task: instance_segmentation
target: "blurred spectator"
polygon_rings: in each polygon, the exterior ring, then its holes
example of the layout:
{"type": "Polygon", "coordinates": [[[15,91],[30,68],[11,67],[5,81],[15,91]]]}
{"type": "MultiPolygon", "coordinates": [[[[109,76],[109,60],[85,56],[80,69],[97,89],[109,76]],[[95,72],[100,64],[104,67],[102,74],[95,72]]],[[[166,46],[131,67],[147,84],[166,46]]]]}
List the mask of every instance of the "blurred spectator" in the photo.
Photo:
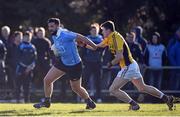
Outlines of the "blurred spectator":
{"type": "Polygon", "coordinates": [[[48,71],[50,67],[50,55],[51,47],[51,43],[48,38],[45,37],[45,29],[43,27],[39,27],[41,28],[38,28],[36,34],[37,38],[33,40],[32,39],[32,43],[35,47],[37,51],[37,63],[35,68],[34,81],[35,85],[41,87],[42,87],[43,83],[43,79],[48,71]]]}
{"type": "MultiPolygon", "coordinates": [[[[11,79],[10,74],[9,72],[11,68],[9,66],[9,62],[10,56],[9,55],[10,51],[9,53],[9,48],[12,43],[12,40],[10,40],[10,33],[11,31],[9,26],[3,26],[1,29],[1,35],[0,40],[2,40],[7,50],[7,54],[5,60],[4,66],[5,68],[5,72],[7,76],[6,75],[7,80],[6,78],[7,82],[6,86],[7,84],[6,88],[14,89],[13,88],[13,83],[11,79]]],[[[11,96],[11,92],[8,91],[7,94],[8,94],[7,97],[8,98],[12,97],[11,96]]]]}
{"type": "Polygon", "coordinates": [[[36,54],[36,50],[34,46],[34,45],[31,44],[32,34],[28,31],[24,34],[22,42],[19,46],[18,49],[18,61],[16,69],[16,86],[17,84],[16,91],[16,98],[18,103],[20,99],[21,89],[21,85],[23,88],[24,100],[25,102],[29,102],[30,100],[29,96],[29,91],[30,83],[32,75],[32,72],[35,66],[36,54]]]}
{"type": "Polygon", "coordinates": [[[5,60],[7,52],[5,45],[3,42],[3,41],[0,40],[0,60],[3,61],[5,60]]]}
{"type": "Polygon", "coordinates": [[[162,43],[161,45],[160,34],[157,32],[155,32],[152,37],[151,42],[152,43],[148,44],[146,49],[145,50],[144,57],[145,55],[145,64],[150,67],[152,67],[152,69],[149,69],[147,73],[148,73],[148,80],[149,84],[154,86],[158,88],[159,89],[161,89],[161,84],[162,80],[163,70],[161,68],[164,64],[165,66],[167,56],[165,47],[162,43]]]}
{"type": "Polygon", "coordinates": [[[15,84],[16,69],[18,58],[18,47],[22,40],[23,36],[22,32],[18,31],[15,31],[12,38],[13,38],[14,42],[10,45],[9,46],[9,52],[8,50],[9,54],[8,52],[9,57],[8,61],[9,65],[9,78],[8,78],[11,85],[12,92],[14,93],[16,88],[15,89],[16,82],[15,84]]]}
{"type": "Polygon", "coordinates": [[[128,33],[126,39],[131,52],[133,57],[138,63],[139,64],[143,64],[143,54],[141,46],[136,42],[135,41],[135,37],[136,37],[134,32],[130,32],[129,35],[128,33]]]}
{"type": "Polygon", "coordinates": [[[7,26],[3,26],[1,29],[1,35],[0,39],[2,40],[6,47],[7,48],[9,40],[10,34],[10,28],[7,26]]]}
{"type": "Polygon", "coordinates": [[[27,31],[29,31],[32,35],[32,40],[36,39],[37,37],[36,33],[38,29],[37,27],[34,28],[30,26],[31,27],[28,27],[27,31]]]}
{"type": "MultiPolygon", "coordinates": [[[[102,50],[96,51],[91,50],[86,48],[82,48],[84,49],[82,55],[83,62],[85,66],[84,71],[84,79],[88,81],[84,82],[87,83],[86,86],[89,86],[91,92],[90,93],[91,96],[94,96],[94,91],[92,90],[94,90],[92,86],[93,86],[94,83],[96,88],[96,93],[95,97],[99,103],[100,102],[101,102],[100,96],[101,92],[100,93],[101,89],[100,85],[101,81],[100,82],[101,74],[101,62],[102,50]],[[91,76],[93,75],[93,77],[91,80],[91,76]]],[[[102,42],[102,37],[103,36],[99,35],[99,24],[95,23],[91,25],[90,30],[90,35],[87,36],[88,38],[96,44],[98,44],[102,42]]]]}
{"type": "Polygon", "coordinates": [[[179,55],[180,51],[179,52],[180,45],[179,47],[180,41],[180,27],[176,32],[176,33],[175,37],[177,38],[172,38],[172,41],[170,40],[171,47],[169,49],[169,55],[170,65],[175,66],[180,66],[180,53],[179,55]],[[174,44],[171,44],[171,43],[174,39],[174,44]]]}
{"type": "MultiPolygon", "coordinates": [[[[180,39],[180,26],[176,31],[175,33],[170,39],[167,46],[168,58],[169,56],[170,57],[169,53],[172,47],[173,46],[175,46],[173,45],[177,42],[176,41],[180,39]]],[[[174,65],[172,64],[171,63],[170,61],[170,64],[171,65],[174,65]]],[[[169,59],[170,59],[171,58],[169,58],[169,59]]]]}
{"type": "Polygon", "coordinates": [[[143,30],[141,26],[136,26],[138,27],[134,28],[133,32],[135,32],[136,38],[135,37],[135,42],[136,42],[141,45],[141,46],[143,53],[146,47],[147,43],[146,39],[142,36],[143,32],[143,30]]]}
{"type": "Polygon", "coordinates": [[[7,74],[6,76],[5,65],[5,59],[7,52],[5,45],[3,42],[3,41],[0,40],[0,88],[2,89],[5,85],[7,74]]]}
{"type": "MultiPolygon", "coordinates": [[[[179,28],[176,33],[176,42],[172,45],[173,46],[169,48],[169,54],[168,54],[171,67],[172,66],[176,66],[180,67],[180,28],[179,28]]],[[[180,70],[174,70],[171,76],[170,81],[170,88],[174,90],[179,90],[180,88],[180,70]]]]}

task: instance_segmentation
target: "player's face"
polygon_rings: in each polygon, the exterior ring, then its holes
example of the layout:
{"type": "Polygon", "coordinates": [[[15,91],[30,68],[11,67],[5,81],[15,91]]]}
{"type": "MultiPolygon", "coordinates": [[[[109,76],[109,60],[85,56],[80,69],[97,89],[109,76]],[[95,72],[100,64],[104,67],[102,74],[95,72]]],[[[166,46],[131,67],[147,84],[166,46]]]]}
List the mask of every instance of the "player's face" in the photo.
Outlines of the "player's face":
{"type": "Polygon", "coordinates": [[[48,23],[48,29],[51,34],[53,34],[57,32],[59,26],[52,22],[50,23],[48,23]]]}
{"type": "Polygon", "coordinates": [[[104,38],[108,37],[111,32],[109,32],[111,31],[103,27],[100,29],[102,29],[102,33],[104,38]]]}

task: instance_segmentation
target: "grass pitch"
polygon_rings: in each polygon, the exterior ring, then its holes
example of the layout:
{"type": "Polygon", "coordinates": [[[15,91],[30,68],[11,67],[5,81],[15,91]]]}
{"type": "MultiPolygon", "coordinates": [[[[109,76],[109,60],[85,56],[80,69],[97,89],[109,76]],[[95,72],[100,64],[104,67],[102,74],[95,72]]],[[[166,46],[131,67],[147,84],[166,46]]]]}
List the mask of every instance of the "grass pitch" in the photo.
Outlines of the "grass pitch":
{"type": "Polygon", "coordinates": [[[93,110],[87,110],[83,108],[85,108],[85,104],[81,104],[59,103],[53,103],[51,107],[47,109],[48,108],[36,109],[35,109],[31,106],[34,104],[15,104],[3,103],[5,104],[0,104],[0,116],[180,116],[180,104],[176,104],[176,110],[170,112],[165,104],[140,104],[141,108],[139,111],[128,111],[128,104],[97,104],[97,108],[93,110]]]}

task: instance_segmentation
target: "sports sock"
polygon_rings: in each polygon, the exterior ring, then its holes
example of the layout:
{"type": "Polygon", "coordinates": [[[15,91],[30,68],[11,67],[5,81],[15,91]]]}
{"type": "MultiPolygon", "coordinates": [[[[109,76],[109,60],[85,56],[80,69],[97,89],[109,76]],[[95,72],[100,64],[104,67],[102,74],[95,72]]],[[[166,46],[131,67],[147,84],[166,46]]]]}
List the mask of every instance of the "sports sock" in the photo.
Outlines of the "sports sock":
{"type": "Polygon", "coordinates": [[[86,103],[89,103],[93,100],[90,98],[86,99],[85,100],[86,103]]]}
{"type": "Polygon", "coordinates": [[[128,103],[133,106],[137,105],[137,103],[133,100],[132,100],[128,103]]]}
{"type": "Polygon", "coordinates": [[[50,103],[51,102],[51,98],[49,97],[45,97],[45,100],[43,101],[50,103]]]}
{"type": "Polygon", "coordinates": [[[165,102],[169,101],[168,100],[168,96],[167,95],[163,95],[161,99],[165,102]]]}

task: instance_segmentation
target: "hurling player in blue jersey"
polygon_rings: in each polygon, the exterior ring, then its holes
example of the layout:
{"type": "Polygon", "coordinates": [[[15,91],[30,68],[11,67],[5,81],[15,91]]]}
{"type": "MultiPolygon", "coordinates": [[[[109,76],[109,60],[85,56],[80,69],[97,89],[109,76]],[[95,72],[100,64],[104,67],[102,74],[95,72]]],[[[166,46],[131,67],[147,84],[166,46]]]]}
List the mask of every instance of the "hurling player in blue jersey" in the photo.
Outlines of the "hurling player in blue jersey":
{"type": "Polygon", "coordinates": [[[52,36],[53,41],[54,43],[52,46],[52,50],[53,50],[56,57],[56,60],[54,64],[47,74],[44,79],[44,86],[45,98],[40,103],[34,104],[34,108],[48,107],[46,108],[50,107],[51,103],[51,98],[53,90],[53,83],[58,79],[65,74],[68,76],[72,90],[82,98],[84,99],[87,104],[86,109],[94,109],[96,106],[94,102],[89,96],[88,92],[81,85],[82,66],[81,59],[78,52],[77,47],[77,42],[82,42],[81,47],[83,42],[85,44],[83,45],[88,45],[93,48],[97,50],[97,46],[94,43],[84,36],[80,34],[76,33],[60,27],[61,23],[60,24],[60,19],[56,18],[50,18],[48,21],[48,28],[52,36]]]}

